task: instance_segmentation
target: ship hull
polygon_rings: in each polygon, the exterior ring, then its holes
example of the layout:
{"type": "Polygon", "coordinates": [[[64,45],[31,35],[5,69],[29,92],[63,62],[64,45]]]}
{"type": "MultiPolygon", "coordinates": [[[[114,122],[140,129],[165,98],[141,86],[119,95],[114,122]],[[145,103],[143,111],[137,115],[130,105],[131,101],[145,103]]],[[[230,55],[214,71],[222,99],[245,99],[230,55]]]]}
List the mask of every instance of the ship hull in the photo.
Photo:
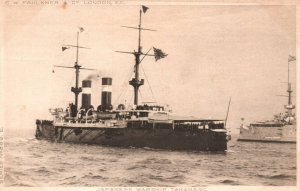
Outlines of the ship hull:
{"type": "Polygon", "coordinates": [[[158,124],[153,128],[148,128],[136,126],[134,127],[118,127],[100,128],[86,127],[82,128],[78,127],[58,126],[53,125],[51,121],[45,121],[37,120],[36,138],[59,142],[65,142],[87,144],[91,144],[107,146],[124,147],[131,147],[142,148],[147,147],[156,149],[179,150],[217,151],[223,151],[227,150],[227,140],[226,133],[222,132],[216,132],[206,129],[177,129],[179,130],[161,128],[158,124]]]}
{"type": "Polygon", "coordinates": [[[284,125],[286,126],[276,127],[263,127],[257,126],[241,127],[240,131],[240,135],[238,139],[238,141],[257,142],[262,142],[283,143],[296,143],[296,125],[284,125]]]}

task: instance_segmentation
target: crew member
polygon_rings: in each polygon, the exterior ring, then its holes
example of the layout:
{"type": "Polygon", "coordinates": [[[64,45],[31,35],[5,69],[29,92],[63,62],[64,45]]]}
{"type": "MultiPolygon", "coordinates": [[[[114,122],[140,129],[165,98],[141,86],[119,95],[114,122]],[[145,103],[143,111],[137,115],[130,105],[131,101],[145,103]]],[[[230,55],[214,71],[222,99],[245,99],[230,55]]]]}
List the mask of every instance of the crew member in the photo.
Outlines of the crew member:
{"type": "Polygon", "coordinates": [[[76,106],[72,103],[71,102],[69,106],[71,113],[71,117],[76,117],[77,113],[77,111],[76,106]]]}

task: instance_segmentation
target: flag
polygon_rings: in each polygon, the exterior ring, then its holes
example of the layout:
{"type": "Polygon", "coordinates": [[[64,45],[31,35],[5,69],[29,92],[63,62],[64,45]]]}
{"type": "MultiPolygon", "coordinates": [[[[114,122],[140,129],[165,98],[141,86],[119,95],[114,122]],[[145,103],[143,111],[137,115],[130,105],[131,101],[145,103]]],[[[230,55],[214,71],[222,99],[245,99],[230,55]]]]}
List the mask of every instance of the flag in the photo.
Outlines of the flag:
{"type": "Polygon", "coordinates": [[[64,50],[69,49],[69,47],[62,47],[62,51],[66,51],[64,50]]]}
{"type": "Polygon", "coordinates": [[[295,61],[296,59],[296,57],[294,56],[289,55],[288,62],[295,61]]]}
{"type": "Polygon", "coordinates": [[[79,27],[79,31],[82,32],[84,31],[84,28],[83,27],[79,27]]]}
{"type": "Polygon", "coordinates": [[[160,49],[156,49],[158,48],[153,47],[155,59],[156,61],[167,56],[167,54],[166,54],[160,49]]]}
{"type": "Polygon", "coordinates": [[[146,12],[149,8],[145,6],[142,5],[142,6],[143,13],[147,13],[146,12]]]}

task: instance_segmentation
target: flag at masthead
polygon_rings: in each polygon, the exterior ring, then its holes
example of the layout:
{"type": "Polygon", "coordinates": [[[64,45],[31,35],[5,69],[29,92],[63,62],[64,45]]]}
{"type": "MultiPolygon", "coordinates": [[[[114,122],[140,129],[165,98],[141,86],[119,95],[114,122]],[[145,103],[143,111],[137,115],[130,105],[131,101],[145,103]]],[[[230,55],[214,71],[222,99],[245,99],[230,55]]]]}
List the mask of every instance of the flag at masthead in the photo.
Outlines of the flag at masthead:
{"type": "Polygon", "coordinates": [[[146,13],[149,8],[143,5],[142,6],[143,13],[146,13]]]}
{"type": "Polygon", "coordinates": [[[142,20],[142,12],[145,13],[149,8],[145,6],[142,5],[139,11],[139,23],[138,27],[122,26],[122,27],[139,30],[138,40],[138,44],[137,51],[128,52],[124,51],[115,51],[121,53],[133,54],[135,58],[134,72],[134,76],[130,82],[129,80],[129,84],[134,87],[134,105],[138,105],[138,97],[139,87],[143,85],[144,85],[144,79],[140,79],[139,76],[139,66],[145,57],[146,56],[154,56],[156,60],[163,58],[168,55],[164,53],[159,49],[155,49],[153,46],[154,50],[154,53],[156,54],[148,54],[148,53],[151,49],[151,47],[147,53],[143,53],[142,51],[141,40],[141,32],[142,30],[151,31],[156,31],[151,29],[146,28],[142,28],[141,22],[142,20]],[[143,55],[143,57],[141,60],[140,56],[143,55]]]}
{"type": "Polygon", "coordinates": [[[83,27],[79,27],[80,32],[83,32],[84,30],[84,28],[83,27]]]}

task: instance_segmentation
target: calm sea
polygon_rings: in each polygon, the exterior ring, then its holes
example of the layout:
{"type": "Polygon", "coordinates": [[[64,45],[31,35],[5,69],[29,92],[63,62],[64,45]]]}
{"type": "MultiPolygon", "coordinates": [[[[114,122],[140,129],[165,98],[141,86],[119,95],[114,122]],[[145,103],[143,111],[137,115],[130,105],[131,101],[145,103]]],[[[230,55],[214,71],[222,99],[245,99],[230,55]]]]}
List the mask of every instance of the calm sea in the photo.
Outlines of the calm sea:
{"type": "Polygon", "coordinates": [[[63,143],[55,143],[44,141],[40,141],[33,138],[9,138],[5,140],[5,146],[4,150],[5,156],[5,186],[199,186],[222,185],[268,185],[279,186],[296,185],[296,144],[256,143],[237,142],[236,140],[229,141],[229,151],[219,153],[203,152],[184,152],[159,150],[155,150],[147,148],[119,148],[63,143]]]}

